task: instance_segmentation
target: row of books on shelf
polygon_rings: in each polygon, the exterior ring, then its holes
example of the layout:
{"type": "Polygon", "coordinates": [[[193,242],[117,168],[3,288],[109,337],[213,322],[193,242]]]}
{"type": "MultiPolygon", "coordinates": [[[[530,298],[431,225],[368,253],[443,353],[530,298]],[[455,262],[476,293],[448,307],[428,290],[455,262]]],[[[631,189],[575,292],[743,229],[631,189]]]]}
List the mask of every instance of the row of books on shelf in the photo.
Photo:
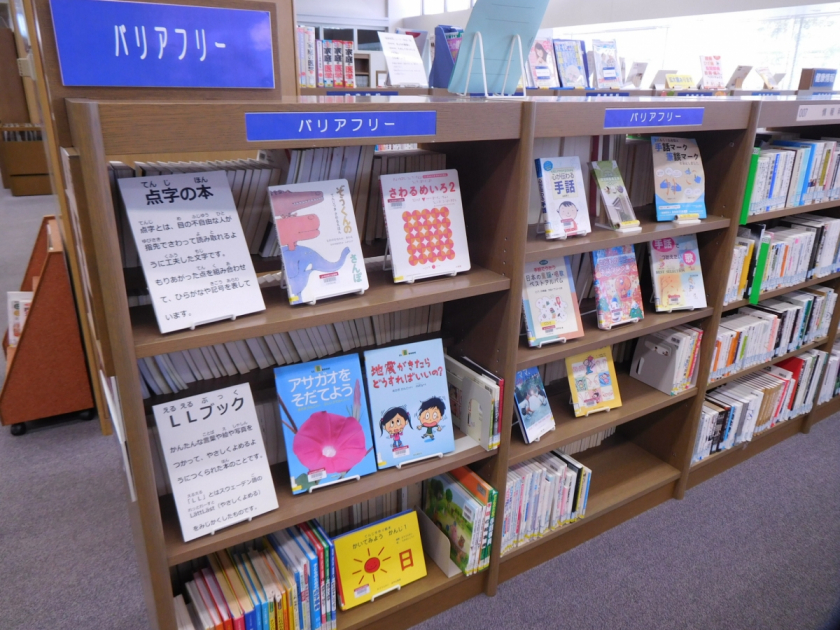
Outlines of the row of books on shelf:
{"type": "Polygon", "coordinates": [[[807,213],[775,220],[773,226],[758,223],[739,227],[727,282],[724,305],[748,297],[752,300],[757,299],[761,293],[799,284],[809,279],[824,277],[840,271],[840,219],[807,213]]]}
{"type": "Polygon", "coordinates": [[[298,60],[298,79],[300,87],[344,87],[351,88],[356,87],[354,48],[354,42],[347,40],[326,40],[316,39],[315,27],[305,26],[296,26],[298,60]]]}
{"type": "Polygon", "coordinates": [[[620,246],[593,252],[526,263],[523,287],[523,318],[529,346],[536,347],[555,342],[564,342],[584,335],[580,304],[583,299],[594,296],[598,327],[605,330],[644,319],[644,305],[640,282],[638,261],[649,266],[656,312],[705,308],[707,304],[697,238],[694,234],[654,240],[649,244],[620,246]]]}
{"type": "Polygon", "coordinates": [[[840,149],[837,138],[805,139],[788,133],[773,134],[753,151],[748,177],[742,216],[756,215],[785,208],[802,206],[840,199],[840,149]]]}
{"type": "Polygon", "coordinates": [[[729,383],[708,392],[703,406],[692,461],[699,462],[710,455],[751,440],[756,435],[780,423],[811,411],[818,394],[825,399],[826,391],[835,391],[837,367],[840,358],[836,347],[832,351],[832,372],[827,372],[830,354],[819,350],[810,350],[767,367],[758,372],[742,376],[729,383]]]}
{"type": "Polygon", "coordinates": [[[592,471],[560,449],[513,466],[508,471],[507,478],[501,546],[501,555],[542,537],[584,517],[588,500],[592,471]]]}
{"type": "Polygon", "coordinates": [[[798,349],[828,335],[831,320],[837,299],[837,294],[832,288],[815,285],[799,291],[793,291],[773,299],[762,300],[756,306],[739,308],[738,313],[722,317],[718,331],[714,355],[711,364],[710,381],[718,380],[798,349]]]}
{"type": "Polygon", "coordinates": [[[187,390],[192,383],[239,374],[246,374],[254,370],[314,360],[364,347],[379,346],[418,335],[439,332],[441,328],[443,303],[433,305],[296,330],[208,346],[138,359],[138,365],[141,375],[141,390],[144,398],[187,390]]]}

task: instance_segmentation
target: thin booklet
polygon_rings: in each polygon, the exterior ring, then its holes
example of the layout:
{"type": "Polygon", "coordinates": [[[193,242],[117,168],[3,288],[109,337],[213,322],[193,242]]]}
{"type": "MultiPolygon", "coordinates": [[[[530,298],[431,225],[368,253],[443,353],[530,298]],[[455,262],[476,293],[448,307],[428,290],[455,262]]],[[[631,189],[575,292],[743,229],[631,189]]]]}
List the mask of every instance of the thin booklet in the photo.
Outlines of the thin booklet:
{"type": "Polygon", "coordinates": [[[571,236],[588,234],[591,230],[583,176],[579,156],[566,157],[540,158],[534,159],[541,198],[542,214],[545,226],[546,239],[564,238],[571,236]]]}
{"type": "Polygon", "coordinates": [[[525,281],[523,285],[523,310],[526,323],[528,343],[530,347],[537,347],[549,342],[580,337],[584,334],[569,257],[557,258],[525,263],[525,281]]]}
{"type": "Polygon", "coordinates": [[[705,203],[705,175],[698,145],[694,139],[673,137],[651,136],[654,177],[654,186],[657,221],[668,221],[686,215],[696,218],[704,219],[707,215],[705,203]]]}
{"type": "Polygon", "coordinates": [[[618,387],[611,349],[612,348],[608,346],[597,350],[572,356],[565,359],[575,417],[585,416],[600,410],[617,408],[622,404],[618,387]]]}
{"type": "Polygon", "coordinates": [[[349,293],[363,293],[369,286],[351,198],[351,191],[346,179],[268,187],[278,237],[290,305],[298,305],[349,293]]]}
{"type": "Polygon", "coordinates": [[[637,228],[640,224],[635,215],[633,207],[616,160],[591,162],[592,172],[597,184],[603,207],[606,214],[604,221],[606,226],[617,230],[631,228],[637,228]]]}
{"type": "Polygon", "coordinates": [[[535,366],[517,372],[516,376],[514,392],[516,407],[516,413],[519,420],[524,440],[529,444],[540,439],[545,434],[555,429],[555,422],[539,370],[535,366]]]}
{"type": "Polygon", "coordinates": [[[554,51],[562,87],[567,88],[589,88],[585,45],[582,40],[571,40],[553,39],[554,51]]]}
{"type": "Polygon", "coordinates": [[[705,308],[707,304],[699,253],[699,249],[696,234],[652,240],[649,250],[656,309],[657,312],[687,309],[705,308]]]}

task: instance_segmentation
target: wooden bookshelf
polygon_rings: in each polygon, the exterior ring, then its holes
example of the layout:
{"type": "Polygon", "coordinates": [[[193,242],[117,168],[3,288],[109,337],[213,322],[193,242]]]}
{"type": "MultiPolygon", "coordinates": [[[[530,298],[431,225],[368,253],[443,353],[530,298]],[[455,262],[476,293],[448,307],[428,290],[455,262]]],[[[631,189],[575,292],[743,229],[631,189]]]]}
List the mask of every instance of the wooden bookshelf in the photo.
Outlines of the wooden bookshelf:
{"type": "MultiPolygon", "coordinates": [[[[820,277],[815,277],[805,281],[786,287],[760,293],[759,298],[759,302],[768,299],[780,296],[790,292],[803,289],[818,284],[832,284],[832,282],[840,277],[840,272],[820,277]]],[[[723,309],[727,311],[750,305],[749,299],[742,299],[725,305],[723,309]]]]}
{"type": "Polygon", "coordinates": [[[809,205],[789,207],[748,216],[744,224],[761,223],[780,218],[805,213],[817,213],[829,210],[835,210],[840,208],[840,200],[833,200],[809,205]]]}
{"type": "MultiPolygon", "coordinates": [[[[668,107],[704,107],[704,124],[689,128],[657,128],[655,132],[697,137],[705,166],[708,218],[693,227],[654,222],[652,209],[640,209],[643,233],[625,236],[597,228],[587,237],[548,242],[527,226],[534,138],[629,133],[651,134],[651,128],[604,129],[606,108],[658,108],[656,99],[610,98],[577,100],[543,95],[524,101],[490,101],[439,96],[357,97],[350,103],[323,96],[260,100],[176,102],[169,99],[117,100],[70,98],[66,103],[70,141],[65,145],[76,206],[75,220],[84,225],[84,262],[89,268],[87,293],[98,295],[95,322],[104,373],[117,378],[137,501],[128,507],[153,627],[175,629],[171,566],[327,512],[365,500],[461,465],[469,465],[498,490],[503,505],[508,466],[614,426],[617,432],[596,448],[575,455],[594,471],[586,517],[500,558],[501,519],[497,517],[489,569],[471,577],[446,578],[429,559],[427,577],[379,600],[338,615],[339,630],[406,628],[481,592],[493,596],[500,583],[671,498],[681,498],[686,489],[807,428],[814,422],[840,409],[838,398],[756,436],[752,442],[692,466],[691,456],[706,390],[726,382],[707,383],[720,315],[742,304],[723,305],[724,279],[728,274],[752,148],[766,103],[750,99],[684,99],[668,101],[668,107]],[[229,384],[246,383],[270,396],[273,371],[265,370],[193,384],[188,392],[142,400],[137,358],[444,302],[443,337],[450,352],[468,356],[514,384],[516,371],[689,322],[703,328],[696,387],[672,397],[631,378],[622,365],[617,366],[622,408],[576,419],[563,389],[550,397],[557,430],[526,446],[513,422],[513,395],[505,396],[500,447],[490,453],[461,437],[459,451],[441,459],[383,471],[352,482],[296,496],[290,492],[285,463],[272,468],[280,509],[184,544],[171,496],[158,497],[146,416],[150,405],[229,384]],[[369,271],[371,288],[368,292],[291,308],[280,288],[265,288],[266,311],[166,335],[160,335],[150,307],[129,308],[106,164],[110,156],[192,151],[198,153],[366,144],[416,142],[447,155],[447,166],[459,171],[473,269],[461,275],[396,286],[386,272],[369,271]],[[682,234],[697,234],[709,306],[695,311],[656,313],[647,305],[643,321],[608,331],[599,330],[592,315],[584,316],[584,336],[564,344],[529,349],[519,337],[524,263],[550,256],[562,256],[682,234]],[[243,113],[253,111],[314,111],[435,111],[438,122],[435,136],[247,143],[243,113]]],[[[802,285],[824,283],[839,289],[840,273],[802,285]]],[[[836,332],[807,347],[831,348],[836,332]]],[[[830,330],[836,331],[840,309],[836,309],[830,330]]],[[[788,115],[771,112],[771,120],[788,115]]],[[[840,135],[832,126],[825,135],[840,135]]]]}
{"type": "Polygon", "coordinates": [[[737,372],[710,382],[708,388],[715,388],[749,374],[760,371],[765,368],[776,364],[789,358],[797,356],[809,350],[818,348],[824,344],[826,338],[823,338],[807,344],[803,344],[800,348],[751,366],[737,372]]]}

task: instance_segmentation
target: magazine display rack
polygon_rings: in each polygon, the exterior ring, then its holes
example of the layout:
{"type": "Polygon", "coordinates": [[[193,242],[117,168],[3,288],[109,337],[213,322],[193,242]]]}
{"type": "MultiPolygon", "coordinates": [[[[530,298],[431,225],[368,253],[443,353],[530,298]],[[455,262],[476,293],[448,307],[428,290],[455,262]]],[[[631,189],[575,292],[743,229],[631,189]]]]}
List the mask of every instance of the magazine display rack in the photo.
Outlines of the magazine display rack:
{"type": "MultiPolygon", "coordinates": [[[[275,102],[67,101],[72,143],[65,149],[65,164],[90,254],[87,292],[97,292],[102,302],[102,371],[114,379],[121,404],[130,463],[129,474],[138,498],[128,506],[152,625],[167,630],[176,628],[169,572],[175,565],[468,464],[498,491],[503,505],[508,467],[615,426],[617,432],[600,446],[576,455],[593,473],[586,518],[500,557],[502,519],[497,517],[489,569],[468,577],[459,573],[451,577],[427,560],[428,576],[374,602],[338,614],[339,630],[405,628],[477,594],[494,595],[499,583],[671,498],[681,498],[686,489],[801,430],[840,408],[839,398],[758,436],[744,448],[725,451],[692,468],[691,455],[709,375],[714,338],[722,313],[747,303],[723,306],[724,284],[707,282],[707,308],[659,314],[649,308],[641,321],[609,330],[598,329],[593,313],[583,316],[584,336],[533,349],[519,336],[525,262],[696,233],[705,278],[723,277],[729,269],[752,148],[758,127],[795,128],[796,102],[729,99],[673,101],[669,107],[705,106],[704,124],[696,127],[604,129],[605,109],[657,107],[654,102],[620,98],[578,102],[560,98],[542,98],[523,102],[449,98],[367,99],[336,103],[327,96],[275,102]],[[283,463],[272,470],[280,509],[184,544],[171,496],[157,497],[146,409],[162,398],[141,399],[137,358],[443,302],[443,336],[451,354],[464,354],[513,384],[516,371],[687,323],[704,328],[696,387],[670,396],[630,377],[627,366],[616,365],[622,407],[576,419],[565,391],[548,393],[557,428],[529,445],[513,430],[513,396],[505,396],[499,449],[489,452],[477,446],[401,468],[388,468],[353,482],[292,496],[283,463]],[[472,269],[466,273],[411,284],[394,284],[387,273],[373,276],[367,293],[324,300],[312,307],[292,308],[277,284],[265,285],[266,311],[161,336],[146,306],[129,310],[107,164],[115,156],[189,152],[204,156],[218,152],[360,145],[365,139],[246,142],[245,111],[324,111],[435,111],[438,121],[434,136],[381,137],[375,143],[417,143],[447,155],[447,167],[459,170],[472,269]],[[616,133],[680,133],[697,139],[704,160],[708,217],[696,224],[657,223],[651,211],[640,211],[641,231],[629,234],[598,228],[584,236],[548,242],[527,225],[535,137],[598,136],[616,133]],[[127,128],[142,129],[143,133],[124,133],[127,128]]],[[[232,379],[266,390],[274,386],[267,369],[232,379]]],[[[836,308],[830,334],[819,346],[830,349],[840,315],[836,308]]],[[[818,209],[840,213],[840,201],[818,209]]],[[[835,127],[826,127],[823,135],[840,135],[835,127]]],[[[839,274],[826,282],[838,289],[839,274]]]]}
{"type": "Polygon", "coordinates": [[[4,335],[3,346],[7,362],[7,372],[0,395],[0,421],[4,426],[11,425],[12,435],[22,435],[26,430],[25,422],[74,412],[90,411],[94,405],[88,375],[63,249],[55,217],[48,216],[43,219],[20,290],[34,292],[32,304],[16,347],[8,346],[8,332],[4,335]],[[50,395],[43,395],[46,387],[50,395]]]}

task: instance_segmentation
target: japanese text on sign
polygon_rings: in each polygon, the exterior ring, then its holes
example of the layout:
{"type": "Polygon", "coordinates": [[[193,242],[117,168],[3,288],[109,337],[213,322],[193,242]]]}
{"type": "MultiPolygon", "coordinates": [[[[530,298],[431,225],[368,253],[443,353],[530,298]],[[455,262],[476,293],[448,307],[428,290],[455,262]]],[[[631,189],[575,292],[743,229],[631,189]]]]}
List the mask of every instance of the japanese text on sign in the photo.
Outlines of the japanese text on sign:
{"type": "Polygon", "coordinates": [[[704,115],[704,107],[686,108],[643,108],[609,109],[605,109],[604,128],[655,127],[697,126],[702,124],[704,115]]]}
{"type": "Polygon", "coordinates": [[[243,384],[155,406],[153,410],[163,452],[185,542],[277,508],[278,504],[249,385],[243,384]]]}
{"type": "Polygon", "coordinates": [[[252,142],[259,141],[311,139],[360,138],[378,137],[435,135],[437,113],[433,111],[346,111],[342,112],[253,112],[245,114],[247,140],[252,142]]]}

